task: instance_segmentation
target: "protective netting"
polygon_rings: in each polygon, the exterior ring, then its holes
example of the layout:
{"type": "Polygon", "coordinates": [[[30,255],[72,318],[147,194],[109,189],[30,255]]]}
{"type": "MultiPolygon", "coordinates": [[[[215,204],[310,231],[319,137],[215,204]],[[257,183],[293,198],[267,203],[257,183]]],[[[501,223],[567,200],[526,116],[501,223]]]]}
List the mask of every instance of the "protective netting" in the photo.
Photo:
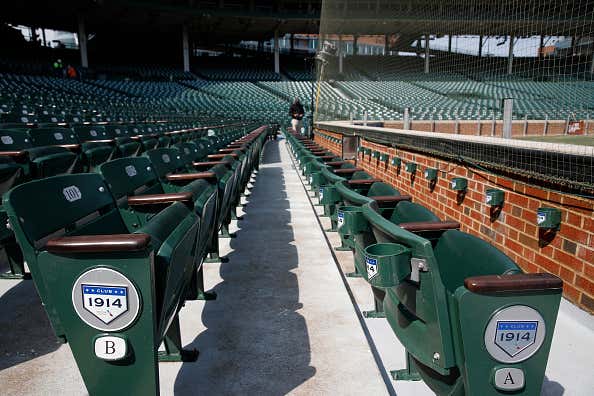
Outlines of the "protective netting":
{"type": "Polygon", "coordinates": [[[410,118],[423,120],[488,119],[502,117],[502,98],[513,98],[513,117],[517,119],[539,119],[579,121],[594,118],[594,27],[594,1],[531,1],[507,0],[495,2],[482,0],[437,1],[361,1],[323,0],[319,43],[330,43],[336,52],[328,57],[326,66],[318,68],[318,77],[323,83],[318,108],[320,118],[363,119],[365,110],[369,119],[398,119],[403,117],[404,108],[410,108],[410,118]]]}
{"type": "MultiPolygon", "coordinates": [[[[434,1],[430,0],[388,1],[383,0],[363,1],[324,0],[322,6],[314,101],[315,121],[337,120],[384,121],[385,125],[397,128],[470,135],[493,136],[576,144],[572,153],[589,158],[585,166],[574,167],[575,157],[555,157],[554,166],[586,172],[579,181],[592,185],[592,150],[594,130],[594,1],[530,1],[506,0],[495,2],[483,0],[434,1]]],[[[475,160],[496,161],[497,155],[487,150],[486,145],[475,145],[465,154],[475,160]]],[[[555,175],[571,182],[571,175],[564,171],[555,175]]],[[[524,161],[525,153],[522,158],[511,156],[507,162],[524,161]]],[[[538,173],[546,175],[547,169],[539,167],[538,173]]],[[[540,154],[534,156],[533,160],[542,161],[540,154]]]]}

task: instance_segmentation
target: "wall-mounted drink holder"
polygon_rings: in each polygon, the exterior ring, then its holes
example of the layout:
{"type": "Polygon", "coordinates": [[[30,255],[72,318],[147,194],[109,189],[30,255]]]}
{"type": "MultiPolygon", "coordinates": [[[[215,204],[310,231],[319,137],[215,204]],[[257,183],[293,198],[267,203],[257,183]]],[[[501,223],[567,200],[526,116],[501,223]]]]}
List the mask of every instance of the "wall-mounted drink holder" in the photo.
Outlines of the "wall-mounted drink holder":
{"type": "Polygon", "coordinates": [[[499,189],[487,189],[485,193],[485,203],[490,206],[493,207],[502,206],[504,202],[504,191],[499,189]]]}
{"type": "Polygon", "coordinates": [[[435,168],[427,168],[424,173],[425,180],[426,179],[430,181],[435,181],[437,178],[437,169],[435,168]]]}
{"type": "Polygon", "coordinates": [[[412,162],[408,162],[410,163],[406,163],[405,168],[406,172],[413,174],[416,172],[417,168],[417,164],[412,162]]]}
{"type": "Polygon", "coordinates": [[[456,191],[464,191],[467,189],[468,183],[466,178],[458,177],[451,179],[451,188],[456,191]]]}
{"type": "Polygon", "coordinates": [[[549,230],[559,230],[561,222],[561,211],[556,208],[546,207],[538,208],[536,221],[539,228],[549,230]]]}

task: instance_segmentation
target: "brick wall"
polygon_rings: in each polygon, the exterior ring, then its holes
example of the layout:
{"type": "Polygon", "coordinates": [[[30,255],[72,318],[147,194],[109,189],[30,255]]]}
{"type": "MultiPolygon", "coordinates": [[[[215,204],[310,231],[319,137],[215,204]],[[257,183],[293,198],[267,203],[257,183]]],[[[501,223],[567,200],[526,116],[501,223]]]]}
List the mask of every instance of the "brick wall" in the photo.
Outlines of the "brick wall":
{"type": "MultiPolygon", "coordinates": [[[[367,155],[358,154],[357,165],[375,177],[380,178],[394,186],[403,193],[411,195],[414,201],[427,207],[442,219],[453,219],[461,223],[461,230],[478,236],[496,246],[515,261],[526,272],[548,272],[560,276],[564,282],[564,294],[566,298],[587,311],[594,313],[594,201],[542,189],[537,186],[495,175],[478,169],[468,168],[457,163],[369,142],[361,141],[362,146],[389,155],[390,161],[386,164],[367,155]],[[542,206],[558,208],[562,211],[562,223],[559,231],[552,235],[543,235],[536,225],[536,210],[542,206]],[[497,188],[505,191],[505,203],[498,217],[492,217],[489,206],[485,204],[485,192],[486,188],[497,188]],[[468,179],[468,188],[463,200],[459,200],[457,194],[450,186],[452,177],[463,177],[468,179]],[[423,175],[426,168],[438,168],[438,180],[432,188],[423,175]],[[417,163],[417,170],[414,176],[406,172],[405,164],[409,162],[417,163]],[[394,156],[402,159],[401,169],[389,164],[394,156]]],[[[326,136],[341,138],[340,134],[324,131],[320,131],[325,135],[316,135],[315,141],[339,155],[342,151],[341,144],[332,142],[326,136]]]]}
{"type": "MultiPolygon", "coordinates": [[[[456,133],[457,128],[457,134],[466,135],[496,136],[501,137],[503,134],[503,122],[500,120],[496,121],[494,132],[492,120],[481,120],[480,123],[476,120],[462,120],[458,121],[457,126],[455,121],[447,120],[437,120],[433,122],[425,120],[411,120],[410,124],[411,130],[424,131],[428,131],[444,133],[456,133]]],[[[530,120],[525,124],[523,120],[514,120],[512,124],[512,136],[540,136],[544,134],[545,130],[545,122],[540,120],[530,120]],[[524,127],[526,130],[524,134],[524,127]]],[[[552,120],[547,122],[546,135],[560,135],[564,134],[566,126],[566,121],[562,120],[552,120]]],[[[404,125],[402,121],[385,121],[384,126],[391,128],[402,129],[404,125]]],[[[594,134],[594,119],[583,125],[584,131],[589,134],[594,134]]]]}

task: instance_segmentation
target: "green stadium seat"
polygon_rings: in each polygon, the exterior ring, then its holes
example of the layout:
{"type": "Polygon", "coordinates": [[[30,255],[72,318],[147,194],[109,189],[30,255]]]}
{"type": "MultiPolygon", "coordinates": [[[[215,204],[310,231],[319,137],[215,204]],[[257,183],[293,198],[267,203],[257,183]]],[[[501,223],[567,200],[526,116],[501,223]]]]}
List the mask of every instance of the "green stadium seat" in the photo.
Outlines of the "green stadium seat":
{"type": "Polygon", "coordinates": [[[363,206],[362,212],[377,240],[377,244],[368,246],[365,251],[366,277],[371,285],[385,289],[384,309],[392,330],[406,348],[408,368],[391,373],[395,379],[422,379],[437,395],[497,393],[488,379],[494,378],[496,371],[510,365],[521,371],[525,381],[524,390],[540,392],[553,332],[544,329],[554,328],[562,290],[562,281],[551,274],[523,274],[516,264],[493,246],[474,236],[450,229],[442,232],[435,242],[407,231],[384,218],[377,211],[377,206],[373,203],[363,206]],[[506,341],[517,337],[523,343],[506,341]],[[537,338],[537,326],[541,332],[537,338]]]}
{"type": "Polygon", "coordinates": [[[131,234],[105,181],[95,173],[52,177],[23,184],[9,191],[3,199],[13,229],[21,246],[56,335],[69,344],[87,388],[90,394],[109,394],[114,392],[156,394],[158,390],[157,350],[162,341],[166,347],[166,358],[173,360],[193,360],[197,352],[181,350],[178,313],[184,303],[184,296],[193,273],[195,241],[200,224],[198,216],[185,204],[177,201],[156,214],[148,223],[131,234]],[[119,343],[116,364],[97,345],[101,342],[114,347],[114,336],[119,343]],[[42,194],[46,205],[38,205],[36,197],[42,194]],[[115,297],[113,293],[125,296],[125,300],[115,297]]]}

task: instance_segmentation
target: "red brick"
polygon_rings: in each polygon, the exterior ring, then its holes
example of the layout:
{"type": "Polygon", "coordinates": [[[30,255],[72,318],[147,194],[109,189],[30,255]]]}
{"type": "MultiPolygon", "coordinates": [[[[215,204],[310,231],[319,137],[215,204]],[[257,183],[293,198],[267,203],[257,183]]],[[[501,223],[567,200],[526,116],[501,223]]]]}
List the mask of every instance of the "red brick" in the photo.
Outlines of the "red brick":
{"type": "Polygon", "coordinates": [[[541,189],[529,186],[526,186],[525,190],[525,194],[528,196],[539,199],[540,200],[546,200],[548,195],[547,193],[548,192],[541,189]]]}
{"type": "Polygon", "coordinates": [[[585,230],[578,228],[572,226],[564,223],[562,223],[560,229],[559,234],[571,241],[582,244],[588,244],[588,234],[585,230]]]}
{"type": "Polygon", "coordinates": [[[575,282],[575,272],[562,266],[561,266],[559,275],[564,281],[569,283],[572,284],[575,282]]]}
{"type": "Polygon", "coordinates": [[[576,278],[576,282],[575,283],[578,288],[580,288],[590,295],[594,295],[594,281],[590,280],[587,279],[578,275],[576,278]]]}
{"type": "Polygon", "coordinates": [[[581,295],[581,292],[572,285],[571,285],[566,282],[564,282],[563,289],[563,295],[571,301],[575,303],[579,302],[579,299],[581,295]]]}
{"type": "Polygon", "coordinates": [[[583,263],[575,257],[564,252],[560,250],[555,250],[554,254],[554,258],[562,265],[570,268],[577,272],[582,272],[583,268],[583,263]]]}
{"type": "Polygon", "coordinates": [[[594,250],[584,246],[579,246],[577,251],[578,257],[586,261],[587,262],[594,263],[594,250]]]}
{"type": "Polygon", "coordinates": [[[553,274],[558,275],[560,268],[559,264],[552,260],[540,255],[536,255],[536,264],[543,268],[544,269],[548,272],[553,274]]]}

